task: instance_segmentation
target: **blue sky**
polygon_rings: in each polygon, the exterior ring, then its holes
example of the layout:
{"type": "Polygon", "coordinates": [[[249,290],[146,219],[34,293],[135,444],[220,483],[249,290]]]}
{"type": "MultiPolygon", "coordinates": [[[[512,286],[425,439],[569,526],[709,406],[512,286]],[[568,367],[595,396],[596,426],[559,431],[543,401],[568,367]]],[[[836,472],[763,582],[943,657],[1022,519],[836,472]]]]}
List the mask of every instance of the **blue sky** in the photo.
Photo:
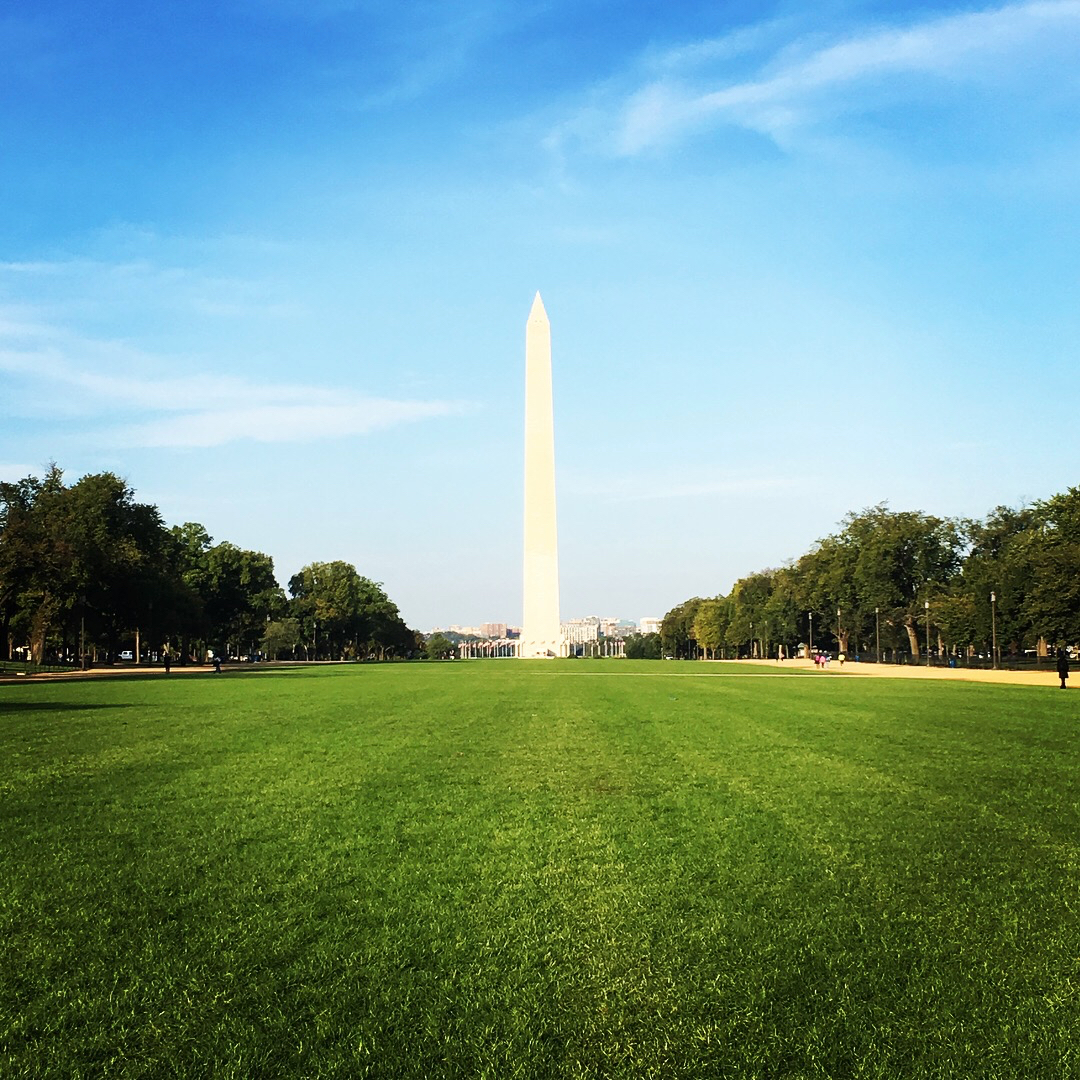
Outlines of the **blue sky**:
{"type": "Polygon", "coordinates": [[[174,523],[201,521],[213,537],[271,553],[281,582],[311,560],[345,559],[385,586],[413,627],[520,619],[524,323],[537,289],[552,319],[563,615],[659,615],[688,596],[726,592],[737,577],[800,555],[850,511],[877,503],[959,517],[1046,496],[1080,482],[1077,345],[1080,341],[1080,1],[1003,4],[741,3],[257,0],[148,4],[125,0],[7,0],[0,24],[0,478],[17,478],[56,460],[70,477],[109,468],[174,523]]]}

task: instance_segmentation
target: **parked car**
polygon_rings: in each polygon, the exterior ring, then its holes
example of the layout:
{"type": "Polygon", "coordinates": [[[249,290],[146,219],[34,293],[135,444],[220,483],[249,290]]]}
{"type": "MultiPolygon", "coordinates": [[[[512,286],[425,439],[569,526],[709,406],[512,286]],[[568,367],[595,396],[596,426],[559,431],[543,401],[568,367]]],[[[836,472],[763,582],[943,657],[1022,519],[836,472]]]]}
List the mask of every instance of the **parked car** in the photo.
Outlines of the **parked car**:
{"type": "Polygon", "coordinates": [[[134,661],[134,655],[132,650],[124,650],[119,653],[119,659],[125,661],[134,661]]]}

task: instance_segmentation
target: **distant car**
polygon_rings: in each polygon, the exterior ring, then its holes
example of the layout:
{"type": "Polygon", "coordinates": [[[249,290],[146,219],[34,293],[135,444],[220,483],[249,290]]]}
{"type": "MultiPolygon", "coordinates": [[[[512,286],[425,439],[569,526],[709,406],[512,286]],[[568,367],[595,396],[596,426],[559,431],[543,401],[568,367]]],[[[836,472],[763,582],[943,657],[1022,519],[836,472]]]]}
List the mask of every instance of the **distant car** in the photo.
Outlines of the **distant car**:
{"type": "Polygon", "coordinates": [[[134,655],[132,650],[124,650],[120,652],[119,657],[122,660],[126,661],[130,661],[134,660],[134,655]]]}

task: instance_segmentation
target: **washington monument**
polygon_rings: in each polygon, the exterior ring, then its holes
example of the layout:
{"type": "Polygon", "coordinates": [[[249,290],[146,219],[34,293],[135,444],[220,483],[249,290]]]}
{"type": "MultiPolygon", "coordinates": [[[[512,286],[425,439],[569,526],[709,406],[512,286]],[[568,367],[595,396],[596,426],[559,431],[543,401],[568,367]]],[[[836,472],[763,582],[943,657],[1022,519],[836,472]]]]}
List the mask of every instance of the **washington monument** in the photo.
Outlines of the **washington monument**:
{"type": "Polygon", "coordinates": [[[527,321],[526,342],[523,623],[517,656],[524,658],[561,656],[562,648],[559,612],[559,596],[550,325],[541,297],[537,292],[527,321]]]}

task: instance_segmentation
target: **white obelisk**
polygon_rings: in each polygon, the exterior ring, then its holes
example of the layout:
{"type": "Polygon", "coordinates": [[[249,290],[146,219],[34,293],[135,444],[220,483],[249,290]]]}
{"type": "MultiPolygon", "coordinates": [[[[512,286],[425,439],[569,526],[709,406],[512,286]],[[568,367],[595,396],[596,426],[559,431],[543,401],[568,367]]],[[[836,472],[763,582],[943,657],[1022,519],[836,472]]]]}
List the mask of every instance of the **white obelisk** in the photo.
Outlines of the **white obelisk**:
{"type": "Polygon", "coordinates": [[[525,658],[560,656],[562,651],[559,611],[559,599],[550,324],[541,297],[537,292],[526,326],[526,399],[525,424],[524,527],[523,624],[518,656],[525,658]]]}

